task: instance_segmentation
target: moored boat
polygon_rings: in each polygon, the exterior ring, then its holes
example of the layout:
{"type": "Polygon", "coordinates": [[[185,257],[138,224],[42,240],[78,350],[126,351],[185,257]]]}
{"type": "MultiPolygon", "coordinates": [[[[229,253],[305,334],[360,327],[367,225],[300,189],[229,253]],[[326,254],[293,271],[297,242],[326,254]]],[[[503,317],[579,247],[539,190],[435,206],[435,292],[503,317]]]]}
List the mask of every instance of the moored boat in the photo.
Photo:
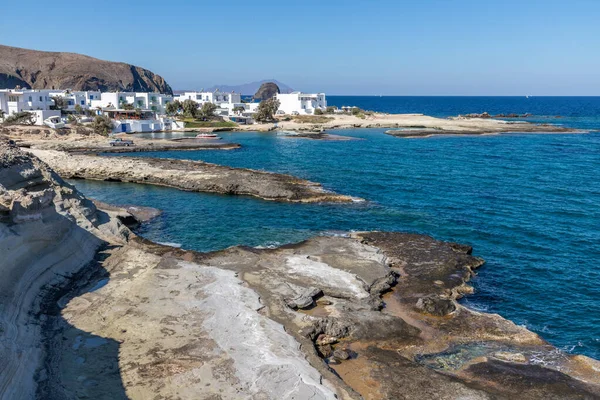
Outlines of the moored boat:
{"type": "Polygon", "coordinates": [[[198,139],[220,139],[220,137],[213,133],[201,133],[195,136],[198,139]]]}

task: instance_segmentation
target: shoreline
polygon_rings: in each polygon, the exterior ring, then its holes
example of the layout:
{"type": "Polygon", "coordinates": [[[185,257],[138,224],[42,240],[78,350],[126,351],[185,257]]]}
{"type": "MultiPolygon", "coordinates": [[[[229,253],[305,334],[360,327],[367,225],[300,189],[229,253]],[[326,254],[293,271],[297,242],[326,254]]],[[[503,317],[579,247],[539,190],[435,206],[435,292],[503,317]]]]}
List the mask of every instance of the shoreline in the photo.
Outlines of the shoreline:
{"type": "Polygon", "coordinates": [[[468,283],[485,261],[472,255],[471,246],[437,240],[429,236],[396,232],[354,232],[345,237],[315,237],[269,250],[237,246],[205,253],[165,246],[137,236],[118,220],[124,208],[92,203],[45,164],[11,144],[0,143],[1,225],[5,238],[0,245],[8,262],[0,267],[10,281],[1,282],[3,307],[0,323],[9,330],[0,339],[0,350],[8,363],[0,367],[0,397],[44,393],[54,397],[169,398],[195,399],[218,395],[225,398],[312,398],[316,399],[459,398],[486,399],[594,398],[600,396],[600,361],[583,356],[564,354],[534,333],[498,315],[474,311],[456,301],[474,290],[468,283]]]}
{"type": "Polygon", "coordinates": [[[327,191],[320,184],[288,175],[248,169],[230,167],[198,161],[137,157],[105,157],[82,154],[74,154],[53,150],[32,149],[25,149],[46,163],[65,179],[84,179],[158,185],[175,188],[180,190],[231,195],[247,195],[265,200],[304,203],[350,203],[363,200],[327,191]]]}
{"type": "Polygon", "coordinates": [[[475,134],[498,133],[556,133],[583,133],[584,131],[551,124],[536,124],[518,121],[510,121],[488,118],[466,118],[462,117],[440,118],[419,114],[391,114],[375,113],[363,119],[352,115],[332,115],[326,114],[318,117],[330,118],[325,122],[316,123],[278,120],[277,123],[248,125],[241,125],[230,131],[249,131],[266,132],[274,130],[294,131],[307,136],[313,134],[318,135],[330,130],[338,130],[360,128],[385,128],[389,129],[400,128],[430,131],[432,135],[443,134],[475,134]]]}

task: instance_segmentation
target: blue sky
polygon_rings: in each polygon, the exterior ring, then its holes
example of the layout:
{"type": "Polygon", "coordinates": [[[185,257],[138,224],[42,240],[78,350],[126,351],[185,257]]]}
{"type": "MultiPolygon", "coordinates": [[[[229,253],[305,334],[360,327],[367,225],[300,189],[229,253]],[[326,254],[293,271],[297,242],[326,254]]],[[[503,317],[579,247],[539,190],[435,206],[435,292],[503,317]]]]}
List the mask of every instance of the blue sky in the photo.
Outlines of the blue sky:
{"type": "Polygon", "coordinates": [[[147,68],[163,76],[174,89],[198,89],[216,84],[236,84],[265,79],[275,78],[299,90],[324,91],[329,94],[440,95],[600,95],[600,0],[510,0],[496,1],[450,0],[403,0],[251,1],[127,1],[75,2],[58,0],[51,2],[30,0],[18,3],[9,2],[0,8],[0,44],[43,50],[78,52],[103,59],[127,62],[147,68]]]}

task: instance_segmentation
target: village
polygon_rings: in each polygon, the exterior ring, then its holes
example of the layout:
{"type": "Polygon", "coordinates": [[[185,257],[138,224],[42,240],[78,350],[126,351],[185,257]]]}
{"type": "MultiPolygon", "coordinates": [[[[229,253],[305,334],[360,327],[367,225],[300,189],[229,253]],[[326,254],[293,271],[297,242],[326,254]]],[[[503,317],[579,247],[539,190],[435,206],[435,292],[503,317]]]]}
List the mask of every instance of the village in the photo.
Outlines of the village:
{"type": "MultiPolygon", "coordinates": [[[[176,95],[142,92],[120,92],[82,91],[47,89],[22,89],[18,88],[0,90],[0,122],[20,117],[20,121],[34,125],[43,125],[57,129],[70,122],[87,123],[92,122],[98,115],[110,120],[111,133],[134,133],[184,130],[190,123],[184,116],[193,116],[203,110],[205,119],[227,122],[233,125],[251,125],[257,122],[255,117],[261,103],[252,98],[244,99],[240,93],[215,91],[185,92],[176,95]]],[[[327,110],[327,101],[324,93],[311,94],[299,92],[277,93],[272,97],[276,115],[309,115],[320,114],[327,110]]]]}

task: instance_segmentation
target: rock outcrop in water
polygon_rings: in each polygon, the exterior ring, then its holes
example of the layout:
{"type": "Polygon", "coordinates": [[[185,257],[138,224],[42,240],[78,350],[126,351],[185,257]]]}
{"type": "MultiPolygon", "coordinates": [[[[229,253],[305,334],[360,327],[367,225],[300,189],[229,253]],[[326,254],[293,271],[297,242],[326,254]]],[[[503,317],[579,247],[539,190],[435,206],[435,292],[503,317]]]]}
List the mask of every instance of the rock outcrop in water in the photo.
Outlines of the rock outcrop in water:
{"type": "Polygon", "coordinates": [[[238,168],[227,167],[198,161],[127,157],[101,157],[89,155],[73,155],[58,151],[33,149],[28,150],[46,162],[64,178],[131,182],[167,186],[189,191],[208,192],[235,195],[247,195],[267,200],[310,203],[317,202],[353,202],[355,198],[325,191],[318,183],[311,182],[288,175],[238,168]]]}
{"type": "Polygon", "coordinates": [[[46,52],[0,45],[0,88],[14,88],[18,85],[24,88],[43,89],[59,89],[117,91],[156,92],[172,94],[172,89],[161,76],[143,68],[125,63],[105,61],[79,54],[62,52],[46,52]]]}
{"type": "Polygon", "coordinates": [[[467,283],[484,261],[471,255],[470,247],[412,234],[366,232],[344,237],[319,237],[274,249],[235,247],[211,253],[200,253],[158,245],[134,236],[111,211],[101,211],[40,161],[5,142],[0,142],[0,290],[0,399],[58,398],[161,399],[219,398],[224,399],[515,399],[591,399],[600,397],[600,363],[586,357],[565,355],[531,332],[498,316],[472,311],[457,303],[458,298],[473,291],[467,283]]]}

